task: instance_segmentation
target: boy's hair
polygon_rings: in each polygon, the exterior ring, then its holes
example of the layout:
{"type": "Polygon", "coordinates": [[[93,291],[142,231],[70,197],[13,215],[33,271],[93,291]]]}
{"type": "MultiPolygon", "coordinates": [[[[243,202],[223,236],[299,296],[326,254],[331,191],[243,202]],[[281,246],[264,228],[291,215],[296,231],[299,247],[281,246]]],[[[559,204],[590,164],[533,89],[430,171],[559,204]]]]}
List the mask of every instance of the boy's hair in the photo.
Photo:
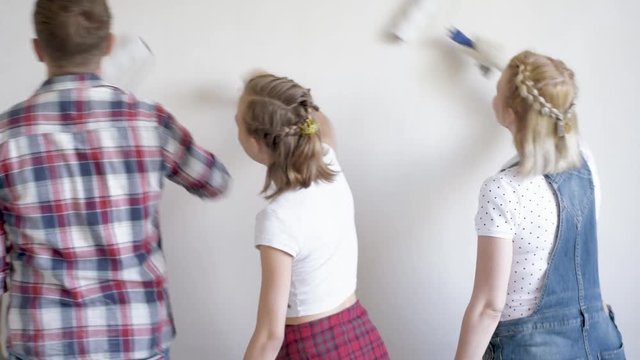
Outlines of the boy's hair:
{"type": "Polygon", "coordinates": [[[267,199],[272,199],[289,190],[309,187],[314,181],[333,181],[335,174],[323,160],[324,152],[320,130],[310,133],[304,133],[304,125],[311,117],[312,111],[320,111],[314,102],[309,91],[290,79],[269,74],[254,76],[246,83],[243,96],[244,100],[243,118],[248,134],[264,144],[270,152],[270,161],[265,182],[262,192],[267,199]],[[271,193],[267,194],[272,184],[274,188],[271,193]]]}
{"type": "Polygon", "coordinates": [[[97,63],[104,54],[110,33],[111,21],[111,15],[106,0],[38,0],[35,7],[34,16],[35,31],[42,48],[52,66],[68,69],[90,65],[97,63]]]}
{"type": "Polygon", "coordinates": [[[505,103],[515,112],[516,126],[514,137],[515,146],[520,156],[519,173],[528,176],[562,172],[580,166],[581,160],[578,132],[577,115],[574,108],[577,91],[573,72],[562,61],[529,51],[525,51],[512,58],[505,70],[506,72],[508,88],[505,103]]]}

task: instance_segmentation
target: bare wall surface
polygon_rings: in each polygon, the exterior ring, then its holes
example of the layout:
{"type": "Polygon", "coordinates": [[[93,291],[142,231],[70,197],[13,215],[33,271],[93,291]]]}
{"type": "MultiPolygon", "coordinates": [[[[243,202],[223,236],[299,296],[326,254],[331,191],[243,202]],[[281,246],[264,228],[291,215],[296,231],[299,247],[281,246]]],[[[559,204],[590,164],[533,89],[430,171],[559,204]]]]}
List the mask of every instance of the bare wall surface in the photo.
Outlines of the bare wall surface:
{"type": "MultiPolygon", "coordinates": [[[[599,222],[601,279],[605,300],[613,305],[626,341],[628,359],[640,358],[640,317],[637,310],[639,290],[637,260],[640,193],[640,122],[637,117],[640,89],[638,34],[640,3],[634,0],[440,1],[440,10],[414,41],[404,44],[386,42],[385,30],[403,2],[384,0],[246,0],[224,1],[111,0],[115,33],[141,35],[157,55],[153,74],[138,87],[138,96],[161,101],[194,135],[195,139],[221,157],[235,178],[230,194],[220,201],[204,202],[168,183],[162,207],[163,242],[169,264],[170,290],[179,334],[171,350],[176,359],[240,359],[254,326],[259,286],[259,256],[253,245],[254,216],[264,204],[258,194],[263,182],[264,169],[247,158],[237,142],[234,113],[244,74],[257,67],[293,78],[311,89],[319,105],[335,123],[338,139],[338,154],[354,194],[360,249],[358,294],[380,330],[394,359],[452,359],[461,319],[471,291],[475,259],[474,217],[480,184],[514,153],[508,133],[496,124],[490,107],[497,77],[486,78],[443,37],[450,24],[501,43],[510,55],[527,48],[559,57],[575,70],[580,88],[577,110],[582,134],[598,162],[604,194],[599,222]]],[[[36,62],[30,47],[32,0],[0,0],[0,107],[4,109],[30,95],[45,78],[44,66],[36,62]]]]}

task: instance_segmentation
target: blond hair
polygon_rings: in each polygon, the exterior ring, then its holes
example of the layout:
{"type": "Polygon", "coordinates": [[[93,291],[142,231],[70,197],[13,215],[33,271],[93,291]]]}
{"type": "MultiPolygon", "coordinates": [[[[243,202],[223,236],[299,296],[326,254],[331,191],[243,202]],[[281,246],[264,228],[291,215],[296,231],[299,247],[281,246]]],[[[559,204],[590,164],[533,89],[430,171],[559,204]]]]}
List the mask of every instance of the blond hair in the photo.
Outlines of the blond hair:
{"type": "Polygon", "coordinates": [[[562,61],[529,51],[525,51],[512,58],[505,70],[507,78],[506,106],[514,111],[516,122],[514,137],[514,143],[520,157],[519,173],[528,176],[562,172],[578,167],[581,162],[578,131],[577,116],[574,108],[577,91],[573,72],[562,61]]]}
{"type": "Polygon", "coordinates": [[[63,69],[73,69],[97,64],[106,51],[111,23],[111,15],[106,0],[38,0],[35,6],[34,15],[34,21],[36,33],[42,48],[52,66],[63,69]]]}
{"type": "Polygon", "coordinates": [[[314,102],[309,91],[290,79],[269,74],[262,74],[252,78],[246,83],[243,95],[244,100],[243,119],[248,134],[262,143],[271,152],[264,186],[262,192],[267,199],[272,199],[289,190],[307,188],[316,181],[331,182],[336,174],[324,161],[324,151],[320,130],[305,131],[314,113],[320,110],[314,102]],[[274,190],[268,193],[272,185],[274,190]]]}

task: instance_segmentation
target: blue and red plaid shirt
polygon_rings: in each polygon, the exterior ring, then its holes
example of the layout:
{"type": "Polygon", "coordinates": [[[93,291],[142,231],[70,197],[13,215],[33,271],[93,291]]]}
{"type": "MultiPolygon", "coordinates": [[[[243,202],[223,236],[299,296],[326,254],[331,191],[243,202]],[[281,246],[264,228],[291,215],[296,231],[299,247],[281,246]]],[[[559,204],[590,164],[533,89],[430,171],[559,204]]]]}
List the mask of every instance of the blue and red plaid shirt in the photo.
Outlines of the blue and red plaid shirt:
{"type": "Polygon", "coordinates": [[[96,74],[53,76],[30,98],[0,115],[0,226],[0,282],[9,285],[10,303],[8,314],[8,349],[11,355],[32,359],[160,359],[175,333],[166,286],[165,263],[160,246],[159,205],[164,178],[168,178],[200,197],[214,197],[225,191],[230,175],[215,156],[194,144],[190,134],[161,105],[139,101],[132,95],[104,83],[96,74]]]}

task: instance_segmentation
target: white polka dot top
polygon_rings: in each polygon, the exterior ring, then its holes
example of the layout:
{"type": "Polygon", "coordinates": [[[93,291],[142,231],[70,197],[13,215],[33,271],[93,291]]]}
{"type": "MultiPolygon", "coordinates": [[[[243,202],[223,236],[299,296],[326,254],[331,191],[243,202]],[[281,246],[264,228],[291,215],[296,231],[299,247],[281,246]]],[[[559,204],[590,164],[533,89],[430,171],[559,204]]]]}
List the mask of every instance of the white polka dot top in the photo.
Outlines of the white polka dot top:
{"type": "MultiPolygon", "coordinates": [[[[478,210],[475,221],[478,236],[488,236],[509,239],[513,241],[513,258],[505,307],[500,320],[507,320],[528,316],[534,312],[539,301],[548,264],[554,243],[558,218],[557,204],[551,188],[543,176],[521,177],[514,166],[487,179],[480,190],[478,210]]],[[[583,154],[593,174],[596,200],[596,213],[598,209],[600,196],[598,176],[590,153],[583,148],[583,154]]],[[[504,167],[508,167],[516,162],[516,157],[504,167]]]]}

